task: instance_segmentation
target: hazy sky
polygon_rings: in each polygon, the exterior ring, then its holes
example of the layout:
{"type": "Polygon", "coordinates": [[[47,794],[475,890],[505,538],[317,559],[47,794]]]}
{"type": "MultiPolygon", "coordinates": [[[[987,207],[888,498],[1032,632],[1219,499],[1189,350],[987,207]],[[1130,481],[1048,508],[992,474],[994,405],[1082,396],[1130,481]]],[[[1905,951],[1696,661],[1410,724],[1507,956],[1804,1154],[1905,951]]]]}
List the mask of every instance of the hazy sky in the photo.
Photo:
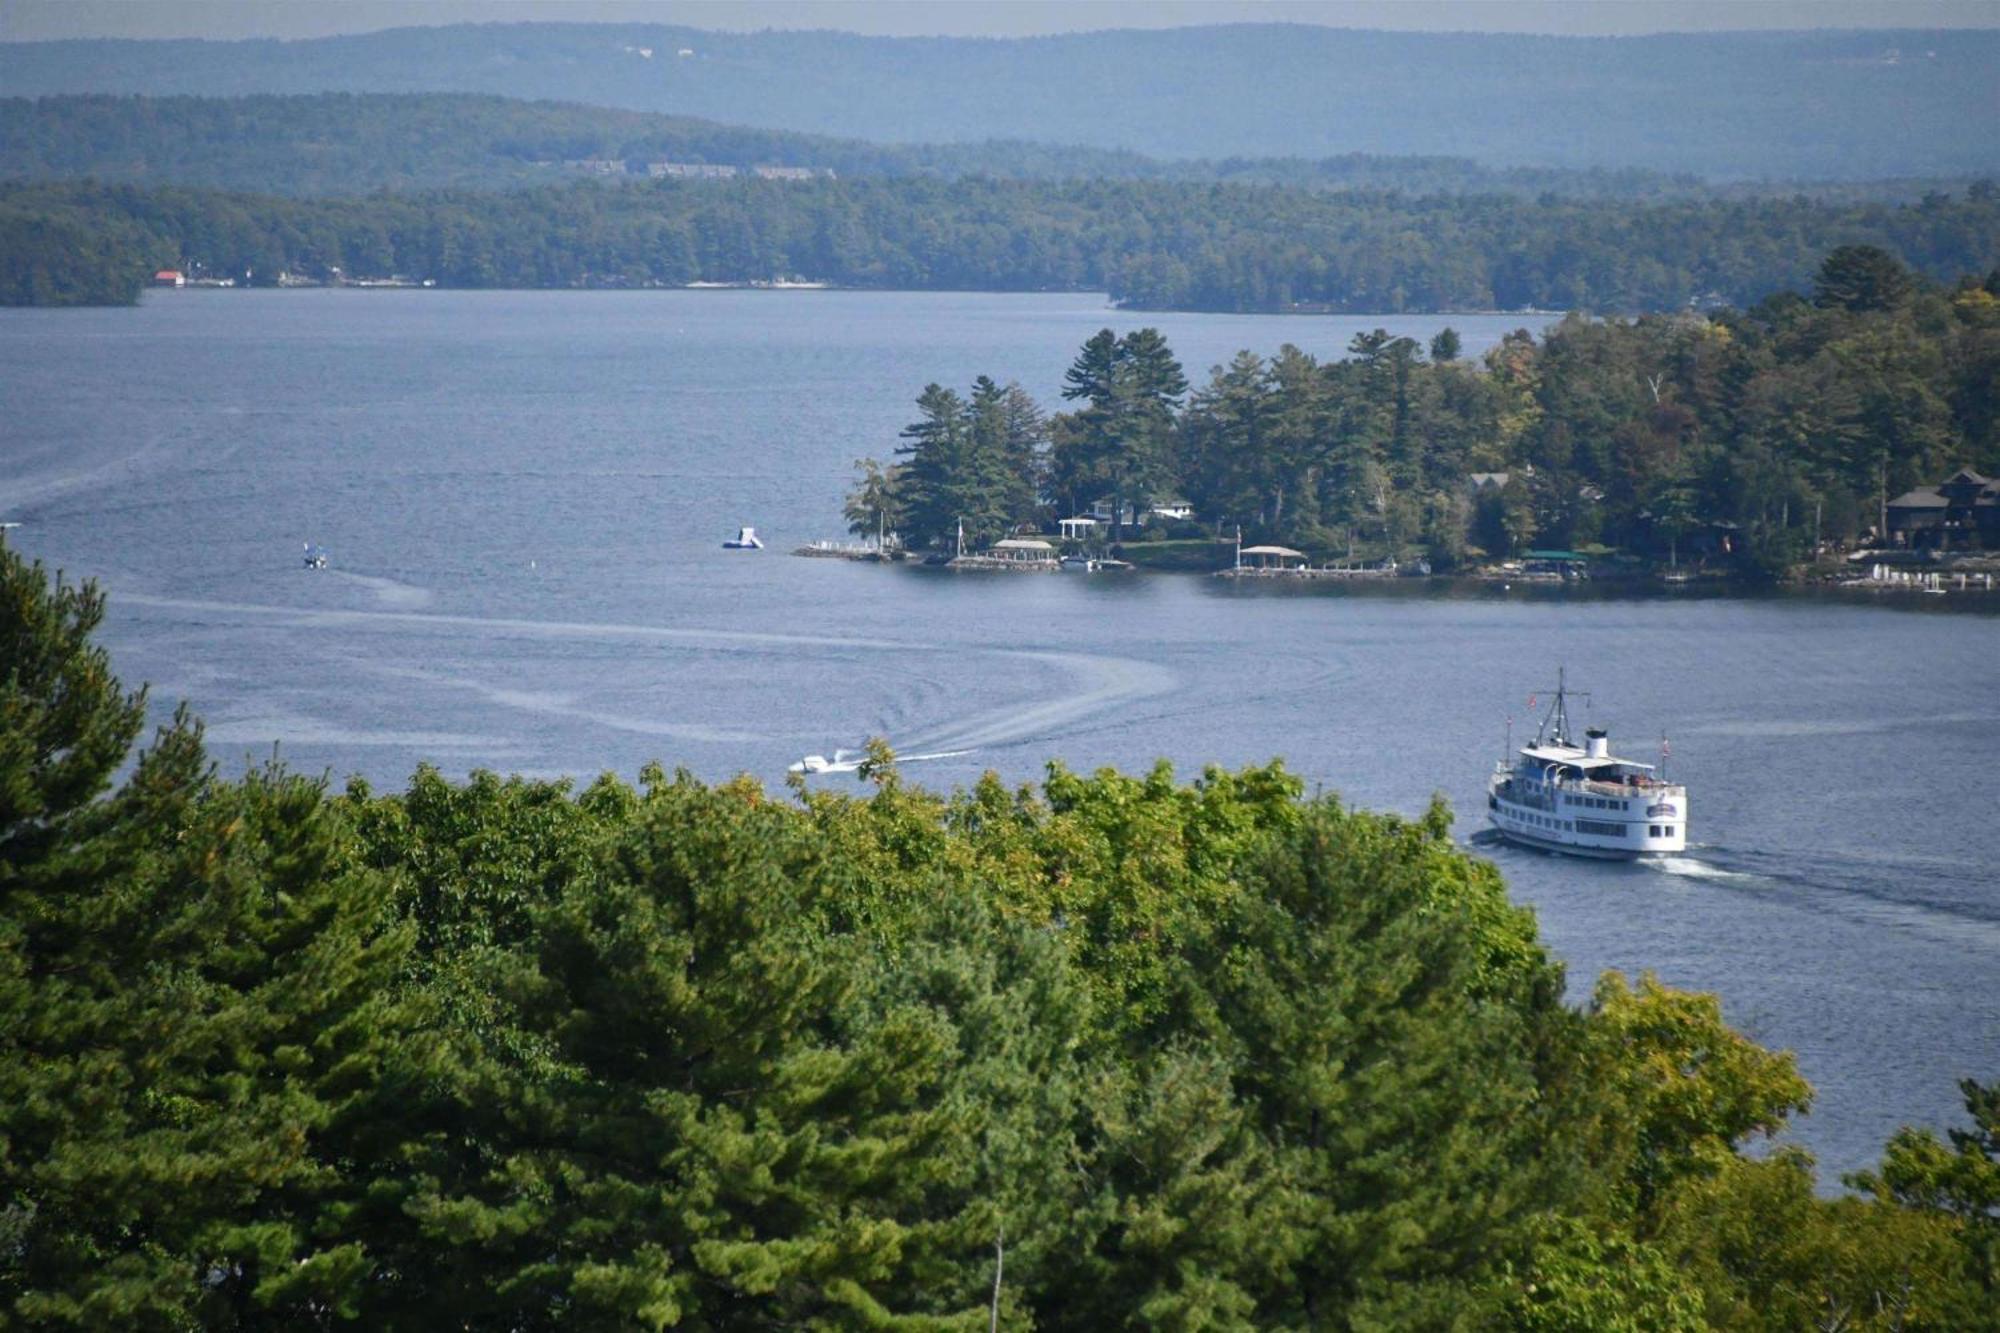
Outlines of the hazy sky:
{"type": "Polygon", "coordinates": [[[0,41],[77,37],[308,37],[419,24],[508,21],[657,22],[726,29],[829,28],[885,35],[937,34],[1010,36],[1113,27],[1163,27],[1236,21],[1312,23],[1348,27],[1608,35],[1654,32],[1833,27],[2000,27],[2000,0],[0,0],[0,41]]]}

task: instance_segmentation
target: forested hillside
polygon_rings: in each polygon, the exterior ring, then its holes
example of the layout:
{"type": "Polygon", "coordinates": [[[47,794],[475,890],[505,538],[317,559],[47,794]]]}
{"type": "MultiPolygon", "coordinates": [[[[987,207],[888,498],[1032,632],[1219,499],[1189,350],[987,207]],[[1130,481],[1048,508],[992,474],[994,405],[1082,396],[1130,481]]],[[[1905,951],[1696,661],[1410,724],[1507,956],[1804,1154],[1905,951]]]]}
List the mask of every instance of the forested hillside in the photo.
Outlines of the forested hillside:
{"type": "Polygon", "coordinates": [[[1880,538],[1887,499],[1964,466],[2000,472],[2000,272],[1927,289],[1883,251],[1849,246],[1826,258],[1808,298],[1787,292],[1748,309],[1601,321],[1573,314],[1538,337],[1524,328],[1469,365],[1448,330],[1426,346],[1382,329],[1356,338],[1347,358],[1324,364],[1290,346],[1267,357],[1246,350],[1193,386],[1157,331],[1101,332],[1081,349],[1065,380],[1071,410],[1058,415],[989,377],[964,396],[934,384],[923,391],[894,467],[870,466],[850,508],[858,532],[897,531],[911,547],[951,548],[960,524],[976,546],[1021,526],[1039,531],[1107,496],[1138,512],[1161,500],[1191,501],[1207,534],[1240,526],[1249,541],[1278,540],[1326,557],[1362,551],[1454,570],[1469,558],[1598,544],[1661,560],[1702,555],[1733,571],[1772,576],[1813,554],[1815,543],[1880,538]]]}
{"type": "Polygon", "coordinates": [[[1353,152],[1461,156],[1492,164],[1647,170],[1709,177],[1864,178],[1982,174],[2000,167],[1988,126],[2000,121],[2000,33],[1977,30],[1679,34],[1615,39],[1359,31],[1281,24],[1096,32],[1026,39],[883,38],[819,31],[720,32],[650,25],[515,24],[407,29],[303,41],[60,42],[0,45],[0,88],[18,96],[84,92],[199,94],[450,91],[579,102],[887,142],[982,141],[997,137],[1128,150],[1159,157],[1325,157],[1353,152]]]}
{"type": "Polygon", "coordinates": [[[185,711],[125,768],[147,712],[89,640],[103,603],[0,547],[0,1319],[35,1328],[1117,1328],[1825,1329],[1987,1333],[2000,1326],[2000,1088],[1964,1082],[1970,1129],[1899,1133],[1853,1198],[1819,1198],[1806,1153],[1744,1150],[1811,1102],[1794,1062],[1728,1029],[1715,999],[1607,975],[1584,1010],[1566,1007],[1562,974],[1490,865],[1453,847],[1441,804],[1416,821],[1352,811],[1274,765],[1201,776],[1050,773],[1039,789],[985,781],[946,797],[905,786],[878,749],[872,794],[769,793],[747,777],[715,787],[650,766],[638,786],[416,775],[403,793],[327,787],[274,767],[218,778],[185,711]]]}
{"type": "MultiPolygon", "coordinates": [[[[643,171],[650,162],[798,166],[849,176],[975,176],[1061,180],[1193,180],[1296,185],[1303,188],[1397,190],[1415,194],[1474,193],[1644,199],[1721,193],[1698,178],[1631,169],[1491,168],[1461,157],[1389,157],[1361,152],[1323,159],[1234,158],[1225,160],[1150,158],[1130,151],[999,140],[951,144],[886,144],[737,126],[594,106],[455,94],[321,96],[155,97],[91,95],[0,99],[0,178],[92,178],[116,182],[196,185],[288,195],[547,184],[583,169],[643,171]]],[[[1937,183],[1905,181],[1770,184],[1759,192],[1914,199],[1937,183]]]]}
{"type": "Polygon", "coordinates": [[[175,188],[145,189],[73,183],[0,187],[0,302],[18,304],[136,296],[142,279],[163,264],[270,284],[283,272],[314,279],[400,275],[453,287],[634,287],[797,278],[856,287],[1003,290],[1104,290],[1128,306],[1237,311],[1518,309],[1664,310],[1722,301],[1749,304],[1774,291],[1805,286],[1825,252],[1858,242],[1886,248],[1921,273],[1940,279],[2000,265],[2000,195],[1989,184],[1908,206],[1787,199],[1679,201],[1640,206],[1614,201],[1431,196],[1152,182],[1065,183],[908,179],[660,182],[632,187],[591,183],[498,193],[446,192],[303,201],[175,188]],[[55,278],[88,266],[89,281],[55,278]]]}

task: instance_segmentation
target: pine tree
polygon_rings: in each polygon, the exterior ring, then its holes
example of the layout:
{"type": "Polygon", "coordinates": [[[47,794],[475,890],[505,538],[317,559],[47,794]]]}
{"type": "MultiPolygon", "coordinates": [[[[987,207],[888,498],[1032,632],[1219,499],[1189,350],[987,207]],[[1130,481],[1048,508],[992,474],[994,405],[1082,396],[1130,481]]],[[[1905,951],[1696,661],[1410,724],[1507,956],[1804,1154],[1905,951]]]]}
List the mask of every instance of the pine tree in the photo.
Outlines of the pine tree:
{"type": "Polygon", "coordinates": [[[281,1327],[355,1311],[370,1267],[365,1240],[349,1224],[360,1187],[339,1168],[374,1115],[385,1060],[410,1046],[393,984],[408,939],[390,920],[385,882],[355,866],[319,785],[270,771],[227,785],[210,780],[197,726],[180,713],[115,791],[103,794],[143,718],[143,695],[124,695],[89,635],[103,609],[95,590],[48,586],[41,571],[0,548],[5,684],[0,691],[0,785],[8,795],[0,878],[0,1209],[14,1238],[0,1258],[0,1307],[35,1325],[97,1327],[281,1327]]]}
{"type": "Polygon", "coordinates": [[[952,548],[961,519],[962,489],[968,451],[965,405],[957,393],[934,383],[927,386],[916,402],[921,416],[900,433],[905,443],[895,451],[907,461],[901,465],[904,535],[913,547],[952,548]]]}

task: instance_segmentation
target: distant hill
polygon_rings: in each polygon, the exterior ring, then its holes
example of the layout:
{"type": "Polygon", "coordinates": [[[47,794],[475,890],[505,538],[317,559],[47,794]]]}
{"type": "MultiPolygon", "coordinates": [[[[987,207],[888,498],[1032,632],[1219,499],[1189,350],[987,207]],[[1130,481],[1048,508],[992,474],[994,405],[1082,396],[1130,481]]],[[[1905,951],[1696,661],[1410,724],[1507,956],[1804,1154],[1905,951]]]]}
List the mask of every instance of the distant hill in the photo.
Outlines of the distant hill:
{"type": "Polygon", "coordinates": [[[1168,158],[1321,158],[1351,153],[1461,157],[1498,165],[1627,169],[1718,178],[1847,178],[1974,175],[2000,168],[1992,126],[2000,121],[2000,30],[1737,33],[1614,38],[1375,32],[1273,24],[1087,33],[1027,39],[887,38],[825,32],[722,33],[654,25],[518,24],[409,29],[304,41],[82,41],[0,44],[0,87],[19,97],[81,92],[192,94],[451,91],[576,102],[878,141],[965,143],[1000,138],[1085,145],[1168,158]]]}
{"type": "MultiPolygon", "coordinates": [[[[1499,194],[1634,199],[1685,197],[1713,191],[1697,178],[1630,169],[1490,168],[1462,158],[1350,154],[1328,159],[1158,159],[1127,151],[996,140],[962,144],[882,144],[571,103],[531,102],[472,94],[310,94],[214,98],[90,94],[0,99],[0,178],[47,179],[86,177],[129,183],[175,183],[293,195],[541,185],[584,174],[643,175],[649,163],[800,167],[841,176],[967,176],[1059,180],[1175,180],[1294,185],[1314,189],[1400,190],[1412,194],[1499,194]]],[[[1915,196],[1913,184],[1882,183],[1868,188],[1876,196],[1915,196]]]]}
{"type": "Polygon", "coordinates": [[[774,166],[842,176],[1161,181],[1283,185],[1317,191],[1399,191],[1413,196],[1472,195],[1647,201],[1802,193],[1825,200],[1910,202],[1937,191],[1956,193],[1972,183],[1970,178],[1712,183],[1692,175],[1603,168],[1487,167],[1465,158],[1350,154],[1329,158],[1161,159],[1121,150],[997,140],[958,144],[883,144],[570,103],[531,102],[474,94],[340,94],[208,98],[92,94],[0,99],[0,179],[93,179],[134,184],[170,183],[299,196],[458,188],[497,189],[545,185],[585,175],[632,181],[659,163],[725,166],[743,173],[774,166]]]}

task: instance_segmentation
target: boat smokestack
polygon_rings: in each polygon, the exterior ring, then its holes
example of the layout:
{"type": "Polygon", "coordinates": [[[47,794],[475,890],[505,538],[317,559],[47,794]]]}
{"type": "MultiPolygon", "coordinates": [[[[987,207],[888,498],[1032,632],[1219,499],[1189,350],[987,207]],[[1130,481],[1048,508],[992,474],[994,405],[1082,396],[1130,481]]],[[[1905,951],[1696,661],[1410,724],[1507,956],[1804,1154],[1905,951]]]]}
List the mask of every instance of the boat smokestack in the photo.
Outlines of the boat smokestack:
{"type": "Polygon", "coordinates": [[[1586,731],[1586,756],[1592,758],[1608,758],[1608,734],[1604,729],[1592,728],[1586,731]]]}

